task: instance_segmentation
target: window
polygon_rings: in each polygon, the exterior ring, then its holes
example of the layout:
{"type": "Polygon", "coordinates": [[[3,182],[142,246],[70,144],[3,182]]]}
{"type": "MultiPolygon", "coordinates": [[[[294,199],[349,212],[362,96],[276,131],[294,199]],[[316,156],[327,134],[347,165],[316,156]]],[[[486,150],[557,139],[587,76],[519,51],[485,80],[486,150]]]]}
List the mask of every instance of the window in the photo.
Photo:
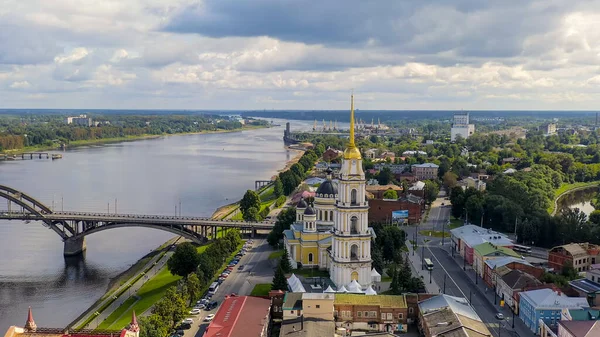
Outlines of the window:
{"type": "Polygon", "coordinates": [[[377,317],[377,315],[376,311],[371,311],[370,313],[370,317],[375,318],[377,317]]]}
{"type": "Polygon", "coordinates": [[[313,262],[313,255],[314,254],[310,253],[308,255],[308,262],[311,263],[313,262]]]}
{"type": "Polygon", "coordinates": [[[381,313],[381,320],[385,320],[386,318],[386,313],[381,313]]]}
{"type": "Polygon", "coordinates": [[[364,311],[364,317],[369,317],[369,312],[368,311],[364,311]]]}
{"type": "Polygon", "coordinates": [[[316,305],[316,308],[319,309],[320,307],[320,305],[316,305]]]}
{"type": "Polygon", "coordinates": [[[294,314],[294,310],[293,311],[292,309],[291,314],[294,314]]]}
{"type": "Polygon", "coordinates": [[[399,313],[398,315],[398,319],[403,319],[403,313],[399,313]]]}
{"type": "Polygon", "coordinates": [[[392,320],[393,318],[393,314],[391,313],[387,313],[387,320],[392,320]]]}
{"type": "Polygon", "coordinates": [[[360,311],[358,311],[357,314],[358,317],[362,317],[362,312],[360,311]]]}
{"type": "Polygon", "coordinates": [[[350,311],[346,311],[347,318],[348,317],[352,317],[352,316],[350,311]]]}
{"type": "Polygon", "coordinates": [[[409,314],[413,314],[414,312],[414,308],[412,307],[411,306],[408,310],[409,314]]]}
{"type": "Polygon", "coordinates": [[[352,205],[356,205],[357,203],[357,190],[355,189],[354,188],[351,192],[351,203],[352,205]]]}
{"type": "Polygon", "coordinates": [[[358,219],[356,216],[352,216],[350,222],[351,220],[351,227],[350,229],[352,234],[358,234],[359,232],[358,223],[358,219]]]}

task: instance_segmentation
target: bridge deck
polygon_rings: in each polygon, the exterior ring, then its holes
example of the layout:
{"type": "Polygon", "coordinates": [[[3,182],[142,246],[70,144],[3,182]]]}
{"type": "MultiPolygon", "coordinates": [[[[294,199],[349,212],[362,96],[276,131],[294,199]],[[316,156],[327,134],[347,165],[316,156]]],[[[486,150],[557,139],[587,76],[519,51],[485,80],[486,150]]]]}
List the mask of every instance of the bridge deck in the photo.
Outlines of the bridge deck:
{"type": "MultiPolygon", "coordinates": [[[[50,214],[44,214],[43,219],[58,221],[92,221],[130,223],[134,224],[139,223],[149,224],[174,225],[218,226],[223,227],[249,228],[262,229],[271,229],[275,221],[250,222],[230,220],[221,220],[203,217],[170,216],[158,215],[121,214],[86,212],[54,212],[50,214]]],[[[39,220],[43,217],[33,214],[16,212],[0,211],[0,219],[13,220],[39,220]]]]}

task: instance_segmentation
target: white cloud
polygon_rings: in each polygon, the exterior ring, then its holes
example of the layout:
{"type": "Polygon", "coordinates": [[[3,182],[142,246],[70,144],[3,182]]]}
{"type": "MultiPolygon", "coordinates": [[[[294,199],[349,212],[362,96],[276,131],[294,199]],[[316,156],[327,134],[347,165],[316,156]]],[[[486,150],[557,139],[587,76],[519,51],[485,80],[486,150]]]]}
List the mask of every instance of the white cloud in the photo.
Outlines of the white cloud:
{"type": "Polygon", "coordinates": [[[290,6],[282,6],[278,0],[232,1],[203,0],[201,7],[196,0],[4,0],[0,11],[0,99],[5,107],[202,108],[232,109],[277,108],[314,109],[347,108],[346,95],[355,88],[362,109],[511,109],[595,109],[600,103],[600,44],[600,4],[581,1],[542,0],[487,2],[474,0],[414,2],[389,1],[385,4],[350,0],[339,0],[315,3],[301,0],[290,6]]]}

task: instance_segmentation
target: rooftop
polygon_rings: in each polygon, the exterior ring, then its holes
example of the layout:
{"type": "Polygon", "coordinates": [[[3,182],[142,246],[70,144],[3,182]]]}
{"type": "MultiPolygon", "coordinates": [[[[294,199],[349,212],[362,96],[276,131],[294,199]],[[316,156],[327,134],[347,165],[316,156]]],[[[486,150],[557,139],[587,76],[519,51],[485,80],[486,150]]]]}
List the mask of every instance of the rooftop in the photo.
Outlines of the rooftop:
{"type": "Polygon", "coordinates": [[[533,276],[527,273],[520,270],[515,269],[502,276],[502,280],[512,289],[522,289],[526,287],[537,286],[543,284],[533,276]]]}
{"type": "Polygon", "coordinates": [[[569,282],[569,285],[575,289],[589,294],[596,293],[600,293],[600,284],[597,283],[593,281],[586,279],[577,279],[579,280],[574,280],[569,282]]]}
{"type": "Polygon", "coordinates": [[[428,313],[440,310],[444,308],[450,308],[454,313],[459,314],[477,320],[482,321],[477,314],[465,298],[457,297],[446,295],[438,295],[420,302],[418,305],[421,312],[424,315],[428,313]]]}
{"type": "Polygon", "coordinates": [[[574,257],[579,257],[587,255],[591,253],[589,250],[594,250],[596,251],[594,255],[597,255],[597,250],[600,248],[596,245],[585,243],[572,243],[564,245],[554,247],[549,252],[559,251],[557,250],[563,249],[568,252],[574,257]]]}
{"type": "Polygon", "coordinates": [[[407,306],[404,296],[400,295],[372,295],[368,296],[361,294],[341,294],[339,293],[335,295],[335,299],[334,304],[361,305],[373,305],[378,306],[384,308],[406,308],[407,306]]]}
{"type": "Polygon", "coordinates": [[[284,320],[281,325],[280,332],[280,336],[305,337],[314,337],[333,336],[335,332],[335,325],[334,321],[316,319],[314,318],[304,318],[303,321],[299,318],[292,320],[284,320]]]}
{"type": "Polygon", "coordinates": [[[569,311],[569,315],[571,316],[571,320],[575,321],[590,320],[599,320],[600,318],[600,310],[592,309],[571,309],[567,311],[569,311]]]}
{"type": "Polygon", "coordinates": [[[525,260],[520,258],[510,257],[500,257],[502,258],[493,259],[489,259],[485,261],[486,265],[488,265],[490,269],[498,268],[504,266],[513,262],[515,262],[526,265],[532,266],[529,262],[525,260]]]}
{"type": "Polygon", "coordinates": [[[569,297],[546,288],[547,289],[542,289],[520,292],[521,300],[526,299],[537,309],[546,309],[544,308],[552,309],[575,308],[585,308],[590,307],[585,297],[569,297]]]}
{"type": "Polygon", "coordinates": [[[491,336],[491,335],[485,324],[480,319],[472,319],[457,313],[448,307],[444,307],[436,311],[428,313],[423,315],[424,324],[428,327],[430,333],[435,336],[454,337],[472,337],[491,336]]]}
{"type": "Polygon", "coordinates": [[[490,242],[500,246],[510,246],[514,243],[504,234],[488,229],[479,226],[473,225],[466,225],[451,230],[452,236],[460,239],[464,242],[471,247],[474,247],[481,244],[486,242],[490,242]]]}
{"type": "Polygon", "coordinates": [[[431,163],[424,163],[422,164],[412,165],[412,167],[425,168],[439,168],[439,166],[435,164],[431,163]]]}
{"type": "Polygon", "coordinates": [[[269,323],[267,319],[270,308],[270,300],[262,298],[246,296],[232,296],[225,299],[219,308],[214,318],[206,329],[204,337],[233,337],[260,336],[265,327],[269,323]]]}
{"type": "Polygon", "coordinates": [[[411,190],[420,190],[424,189],[425,185],[425,183],[421,181],[417,181],[408,189],[411,190]]]}
{"type": "Polygon", "coordinates": [[[301,310],[302,308],[302,297],[304,293],[287,292],[284,297],[284,302],[282,308],[284,310],[301,310]]]}
{"type": "Polygon", "coordinates": [[[500,254],[519,258],[521,256],[512,250],[512,249],[501,246],[489,242],[485,242],[472,248],[481,256],[500,255],[500,254]]]}
{"type": "Polygon", "coordinates": [[[559,329],[563,328],[569,332],[570,336],[577,337],[591,337],[600,336],[600,321],[559,321],[559,329]]]}
{"type": "Polygon", "coordinates": [[[302,293],[301,299],[304,300],[326,300],[330,299],[332,300],[334,299],[334,295],[333,294],[325,293],[302,293]]]}

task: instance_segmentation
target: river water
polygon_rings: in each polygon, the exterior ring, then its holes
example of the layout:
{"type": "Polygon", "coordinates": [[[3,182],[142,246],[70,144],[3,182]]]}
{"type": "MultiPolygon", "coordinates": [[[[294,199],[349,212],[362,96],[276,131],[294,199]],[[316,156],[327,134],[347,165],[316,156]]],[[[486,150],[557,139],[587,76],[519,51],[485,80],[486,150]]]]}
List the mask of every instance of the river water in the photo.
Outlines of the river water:
{"type": "MultiPolygon", "coordinates": [[[[210,216],[216,208],[239,199],[246,189],[254,189],[254,180],[268,180],[297,153],[285,149],[282,139],[285,121],[273,120],[283,126],[264,129],[231,133],[171,136],[102,146],[82,147],[66,151],[62,160],[37,159],[0,162],[0,184],[7,185],[27,193],[56,210],[114,212],[116,203],[118,212],[173,215],[180,202],[182,215],[210,216]]],[[[41,327],[64,327],[102,296],[110,280],[125,270],[146,254],[170,238],[172,234],[158,230],[139,228],[123,228],[100,232],[87,237],[87,251],[84,259],[64,260],[63,255],[63,243],[53,231],[35,222],[31,223],[0,221],[0,335],[10,326],[25,324],[28,306],[32,307],[36,323],[41,327]]],[[[309,122],[293,121],[293,130],[304,129],[312,126],[309,122]]],[[[6,209],[7,204],[1,199],[0,209],[6,209]]]]}
{"type": "Polygon", "coordinates": [[[584,213],[589,216],[589,214],[595,210],[594,206],[591,203],[592,199],[595,198],[599,191],[597,187],[592,187],[584,189],[577,190],[567,194],[560,198],[558,202],[558,209],[560,210],[568,207],[573,209],[577,208],[584,213]]]}

